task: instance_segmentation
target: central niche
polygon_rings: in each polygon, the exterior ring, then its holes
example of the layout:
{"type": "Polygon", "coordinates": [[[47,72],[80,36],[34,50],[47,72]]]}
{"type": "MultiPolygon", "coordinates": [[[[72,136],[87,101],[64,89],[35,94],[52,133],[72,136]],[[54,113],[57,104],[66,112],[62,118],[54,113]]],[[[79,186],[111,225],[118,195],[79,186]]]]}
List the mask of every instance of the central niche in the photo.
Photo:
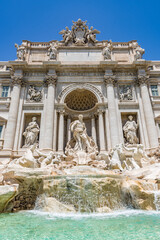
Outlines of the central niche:
{"type": "Polygon", "coordinates": [[[85,89],[77,89],[68,94],[65,100],[67,107],[73,110],[79,111],[83,111],[88,110],[93,108],[97,102],[97,98],[96,97],[93,93],[85,89]]]}

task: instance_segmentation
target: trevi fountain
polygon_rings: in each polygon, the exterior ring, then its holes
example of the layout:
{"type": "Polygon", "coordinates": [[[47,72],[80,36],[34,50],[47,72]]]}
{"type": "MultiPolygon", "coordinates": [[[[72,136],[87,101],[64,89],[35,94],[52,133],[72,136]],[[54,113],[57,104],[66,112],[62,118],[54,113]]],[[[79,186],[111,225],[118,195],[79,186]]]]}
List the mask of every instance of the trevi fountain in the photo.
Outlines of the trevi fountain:
{"type": "Polygon", "coordinates": [[[20,46],[16,44],[17,52],[17,59],[6,63],[0,62],[0,88],[1,93],[0,104],[0,209],[1,214],[0,223],[0,239],[69,239],[117,239],[156,239],[160,239],[160,150],[159,146],[160,126],[160,109],[158,103],[158,94],[160,71],[158,62],[142,60],[143,50],[135,40],[125,43],[115,43],[111,41],[96,41],[96,34],[101,33],[80,20],[74,22],[71,31],[68,27],[60,32],[64,40],[45,43],[35,43],[24,40],[20,46]]]}

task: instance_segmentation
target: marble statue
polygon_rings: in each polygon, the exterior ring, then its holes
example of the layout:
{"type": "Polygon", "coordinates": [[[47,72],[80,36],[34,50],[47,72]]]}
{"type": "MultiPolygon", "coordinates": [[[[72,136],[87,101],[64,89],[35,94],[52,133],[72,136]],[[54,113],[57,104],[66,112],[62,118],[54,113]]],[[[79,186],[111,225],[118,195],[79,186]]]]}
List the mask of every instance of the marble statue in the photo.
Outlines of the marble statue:
{"type": "Polygon", "coordinates": [[[50,60],[56,60],[57,54],[57,48],[58,44],[56,43],[52,43],[54,42],[50,43],[50,46],[48,50],[48,55],[50,60]]]}
{"type": "Polygon", "coordinates": [[[138,60],[142,58],[142,56],[145,52],[146,51],[139,46],[137,46],[137,48],[135,50],[135,60],[138,60]]]}
{"type": "Polygon", "coordinates": [[[37,146],[36,144],[32,145],[31,145],[24,154],[23,156],[17,159],[15,159],[9,163],[8,167],[17,167],[15,168],[20,167],[31,168],[35,168],[39,167],[37,160],[34,158],[33,154],[37,146]]]}
{"type": "Polygon", "coordinates": [[[142,168],[148,165],[154,164],[156,162],[155,159],[150,159],[147,155],[142,144],[130,145],[127,146],[123,144],[118,144],[110,151],[109,156],[109,158],[107,162],[108,166],[108,169],[117,169],[121,171],[127,170],[130,171],[134,169],[137,169],[142,168]]]}
{"type": "Polygon", "coordinates": [[[133,100],[132,90],[131,87],[127,87],[127,89],[124,85],[124,87],[122,87],[121,86],[119,95],[120,101],[127,100],[133,100]]]}
{"type": "Polygon", "coordinates": [[[111,52],[112,46],[112,42],[111,39],[107,46],[103,49],[102,53],[104,57],[104,60],[111,60],[111,52]]]}
{"type": "Polygon", "coordinates": [[[89,29],[87,25],[87,21],[83,21],[80,19],[78,19],[75,23],[73,20],[73,25],[71,30],[71,32],[67,26],[66,29],[61,31],[60,34],[62,34],[64,44],[66,45],[71,44],[80,45],[84,45],[88,43],[89,45],[89,43],[93,45],[97,42],[96,38],[96,34],[99,34],[100,32],[92,27],[89,29]]]}
{"type": "Polygon", "coordinates": [[[90,144],[90,139],[88,135],[87,134],[86,128],[84,123],[83,120],[83,115],[79,115],[78,118],[78,120],[76,120],[73,122],[72,122],[70,126],[71,132],[73,132],[73,136],[76,142],[75,147],[74,145],[74,150],[76,151],[80,150],[81,151],[89,152],[91,147],[90,144]]]}
{"type": "Polygon", "coordinates": [[[40,102],[42,99],[42,91],[38,90],[33,86],[30,86],[29,90],[28,88],[28,93],[29,97],[28,100],[34,102],[40,102]]]}
{"type": "Polygon", "coordinates": [[[57,157],[54,153],[53,151],[50,151],[48,154],[40,152],[37,148],[36,151],[39,156],[38,162],[41,164],[41,168],[49,166],[53,166],[53,164],[59,163],[61,160],[59,156],[57,157]]]}
{"type": "Polygon", "coordinates": [[[90,29],[87,30],[86,37],[89,43],[92,42],[93,43],[97,42],[96,38],[96,34],[97,34],[101,33],[96,29],[93,29],[93,26],[91,26],[90,29]]]}
{"type": "Polygon", "coordinates": [[[133,120],[133,116],[131,115],[128,117],[129,121],[127,121],[123,127],[124,136],[127,144],[138,144],[138,140],[136,130],[137,132],[138,126],[138,124],[133,120]]]}
{"type": "Polygon", "coordinates": [[[73,121],[70,125],[70,129],[72,133],[73,131],[73,138],[68,142],[66,147],[65,150],[65,154],[70,157],[73,158],[83,158],[83,161],[81,161],[85,164],[92,159],[94,159],[98,152],[97,149],[97,147],[92,138],[88,136],[85,124],[83,121],[83,115],[79,115],[78,118],[78,120],[73,121]],[[84,159],[88,159],[89,160],[84,160],[84,159]]]}
{"type": "Polygon", "coordinates": [[[31,122],[30,122],[25,130],[25,133],[24,131],[23,135],[25,138],[25,143],[23,147],[28,147],[38,142],[38,138],[39,130],[40,132],[39,126],[36,121],[38,119],[35,117],[33,117],[31,122]]]}
{"type": "Polygon", "coordinates": [[[15,46],[17,49],[17,60],[24,61],[25,59],[25,47],[21,45],[20,47],[18,44],[15,44],[15,46]]]}
{"type": "Polygon", "coordinates": [[[71,40],[72,42],[73,35],[72,37],[72,32],[70,31],[68,27],[65,27],[67,28],[59,32],[61,33],[58,34],[62,34],[63,40],[66,46],[71,40]]]}

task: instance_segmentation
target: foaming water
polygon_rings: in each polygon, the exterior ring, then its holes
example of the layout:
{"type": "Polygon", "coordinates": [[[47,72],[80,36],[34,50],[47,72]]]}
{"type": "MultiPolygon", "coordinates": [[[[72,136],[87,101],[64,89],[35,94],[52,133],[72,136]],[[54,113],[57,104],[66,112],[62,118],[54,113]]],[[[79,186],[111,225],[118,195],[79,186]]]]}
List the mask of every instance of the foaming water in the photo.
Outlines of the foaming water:
{"type": "Polygon", "coordinates": [[[119,216],[127,217],[139,215],[155,215],[160,216],[160,211],[148,211],[140,210],[129,209],[125,210],[121,210],[115,211],[108,213],[66,213],[60,213],[46,212],[38,210],[22,211],[26,213],[35,215],[40,216],[48,217],[52,219],[61,218],[81,219],[84,218],[115,218],[119,216]]]}
{"type": "Polygon", "coordinates": [[[23,211],[18,213],[2,214],[0,218],[0,240],[61,240],[131,240],[144,240],[151,239],[156,240],[160,239],[160,212],[152,211],[130,210],[118,211],[110,213],[103,214],[97,213],[92,213],[88,214],[84,213],[70,213],[68,214],[43,212],[38,210],[31,211],[23,211]]]}

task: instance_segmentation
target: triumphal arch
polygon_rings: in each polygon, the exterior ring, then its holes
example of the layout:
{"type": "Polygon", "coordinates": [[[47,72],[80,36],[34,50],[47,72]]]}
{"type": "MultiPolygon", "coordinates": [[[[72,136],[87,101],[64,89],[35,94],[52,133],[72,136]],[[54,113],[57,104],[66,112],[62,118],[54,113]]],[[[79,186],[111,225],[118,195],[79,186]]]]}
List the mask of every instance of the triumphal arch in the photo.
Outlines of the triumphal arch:
{"type": "Polygon", "coordinates": [[[79,116],[83,116],[83,121],[86,127],[86,132],[83,136],[94,141],[96,151],[103,154],[107,153],[118,144],[126,144],[131,145],[142,144],[146,150],[155,149],[159,146],[160,128],[160,61],[149,61],[142,58],[144,51],[134,39],[128,42],[97,41],[97,35],[101,33],[92,27],[89,27],[86,21],[79,20],[74,22],[71,28],[67,27],[59,33],[63,36],[61,41],[53,40],[49,42],[33,42],[24,40],[21,45],[15,44],[17,51],[17,60],[0,63],[0,160],[7,161],[22,156],[28,147],[37,144],[37,149],[45,153],[52,151],[55,153],[64,154],[67,144],[73,137],[74,131],[71,131],[71,123],[77,120],[79,116]]]}

